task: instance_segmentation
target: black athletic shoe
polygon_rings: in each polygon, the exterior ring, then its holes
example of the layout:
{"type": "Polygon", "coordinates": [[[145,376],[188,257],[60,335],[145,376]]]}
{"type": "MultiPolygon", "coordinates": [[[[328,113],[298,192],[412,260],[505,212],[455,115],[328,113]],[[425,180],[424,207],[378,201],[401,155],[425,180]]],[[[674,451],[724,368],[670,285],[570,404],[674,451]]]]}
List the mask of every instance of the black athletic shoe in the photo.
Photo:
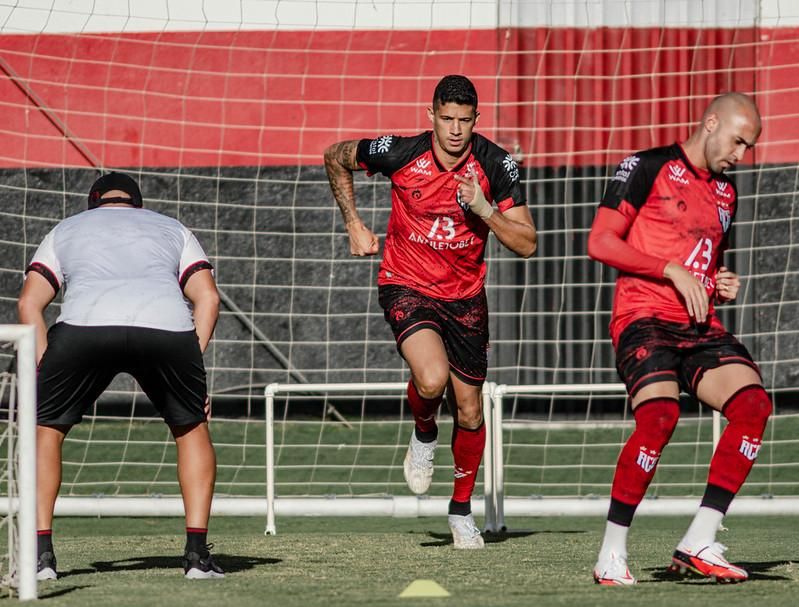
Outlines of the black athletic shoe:
{"type": "Polygon", "coordinates": [[[41,554],[38,558],[38,564],[37,579],[38,581],[49,580],[53,580],[57,579],[57,569],[56,558],[53,552],[48,551],[41,554]]]}
{"type": "Polygon", "coordinates": [[[201,579],[224,578],[224,571],[214,561],[209,550],[213,548],[213,544],[207,544],[201,554],[199,553],[187,550],[184,554],[183,561],[183,565],[186,579],[201,579]]]}

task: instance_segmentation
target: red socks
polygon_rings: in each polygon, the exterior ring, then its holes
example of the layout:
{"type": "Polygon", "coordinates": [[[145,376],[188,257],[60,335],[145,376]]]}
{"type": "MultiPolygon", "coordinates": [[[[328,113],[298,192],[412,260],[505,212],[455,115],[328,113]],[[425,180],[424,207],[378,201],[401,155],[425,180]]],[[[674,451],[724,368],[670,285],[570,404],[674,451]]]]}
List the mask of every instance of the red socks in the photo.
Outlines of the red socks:
{"type": "Polygon", "coordinates": [[[772,404],[766,392],[762,386],[756,384],[743,387],[729,399],[721,410],[729,422],[722,434],[710,464],[708,483],[736,494],[748,475],[760,450],[762,438],[768,418],[772,411],[772,404]]]}
{"type": "Polygon", "coordinates": [[[485,425],[482,423],[477,429],[467,429],[456,425],[453,431],[452,449],[454,462],[454,487],[452,499],[455,502],[469,502],[476,482],[476,477],[483,454],[486,441],[485,425]]]}
{"type": "Polygon", "coordinates": [[[611,495],[613,499],[633,507],[637,506],[643,498],[652,479],[663,448],[669,442],[679,418],[679,402],[672,398],[653,398],[638,405],[633,413],[636,421],[636,429],[627,441],[619,456],[612,487],[611,495]]]}
{"type": "Polygon", "coordinates": [[[443,394],[434,398],[427,399],[420,396],[412,380],[408,382],[407,394],[409,405],[414,417],[417,429],[424,434],[433,433],[437,431],[437,427],[435,419],[435,415],[443,398],[443,394]]]}

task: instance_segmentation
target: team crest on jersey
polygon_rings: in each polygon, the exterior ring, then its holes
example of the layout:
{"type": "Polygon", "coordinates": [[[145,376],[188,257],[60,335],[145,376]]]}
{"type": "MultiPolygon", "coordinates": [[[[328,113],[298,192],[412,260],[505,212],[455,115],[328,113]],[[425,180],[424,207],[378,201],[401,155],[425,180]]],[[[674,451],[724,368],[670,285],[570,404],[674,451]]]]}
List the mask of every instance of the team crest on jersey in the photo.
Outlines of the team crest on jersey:
{"type": "Polygon", "coordinates": [[[384,135],[372,140],[369,147],[369,155],[382,154],[388,152],[390,148],[393,141],[393,136],[389,135],[384,135]]]}
{"type": "Polygon", "coordinates": [[[715,180],[716,191],[715,192],[717,196],[728,199],[728,200],[732,198],[732,194],[729,190],[732,188],[729,188],[729,182],[717,180],[715,180]]]}
{"type": "Polygon", "coordinates": [[[513,182],[518,181],[519,177],[519,172],[517,164],[511,155],[512,154],[507,154],[504,158],[502,162],[504,168],[513,182]]]}
{"type": "Polygon", "coordinates": [[[457,190],[456,193],[456,201],[457,203],[462,209],[465,213],[469,208],[469,205],[462,198],[461,194],[459,190],[457,190]]]}
{"type": "Polygon", "coordinates": [[[728,232],[731,222],[731,215],[730,211],[719,206],[717,207],[719,220],[722,227],[724,233],[728,232]]]}
{"type": "Polygon", "coordinates": [[[721,200],[716,200],[718,215],[719,220],[724,233],[728,231],[730,227],[732,215],[730,208],[730,204],[725,201],[721,200]]]}
{"type": "Polygon", "coordinates": [[[669,163],[668,167],[669,171],[669,179],[675,182],[687,185],[689,184],[689,180],[684,176],[686,172],[686,167],[677,165],[676,163],[669,163]]]}
{"type": "Polygon", "coordinates": [[[625,183],[639,162],[640,159],[636,155],[631,155],[621,161],[613,178],[612,181],[618,181],[625,183]]]}
{"type": "Polygon", "coordinates": [[[745,456],[748,460],[752,461],[756,459],[762,444],[757,437],[751,437],[744,435],[739,448],[739,452],[745,456]]]}
{"type": "Polygon", "coordinates": [[[655,451],[646,449],[646,447],[642,446],[639,452],[636,463],[647,473],[651,472],[655,467],[659,459],[659,454],[655,451]]]}

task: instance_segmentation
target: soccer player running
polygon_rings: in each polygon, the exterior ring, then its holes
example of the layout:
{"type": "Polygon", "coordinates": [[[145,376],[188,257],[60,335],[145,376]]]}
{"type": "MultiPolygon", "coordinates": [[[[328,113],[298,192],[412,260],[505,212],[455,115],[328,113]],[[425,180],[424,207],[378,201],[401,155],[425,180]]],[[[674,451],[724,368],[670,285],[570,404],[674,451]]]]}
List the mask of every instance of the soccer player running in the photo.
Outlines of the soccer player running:
{"type": "Polygon", "coordinates": [[[179,221],[142,208],[142,195],[136,182],[127,175],[112,172],[97,179],[88,195],[88,210],[61,221],[45,236],[28,268],[18,303],[19,321],[36,326],[38,375],[37,482],[38,580],[58,578],[51,531],[56,498],[61,484],[62,445],[67,434],[118,373],[127,372],[134,377],[169,426],[177,445],[177,472],[185,509],[187,538],[183,562],[187,579],[223,577],[223,570],[213,561],[206,538],[216,472],[215,454],[207,424],[207,388],[202,353],[210,341],[218,316],[219,297],[209,261],[195,237],[179,221]],[[43,312],[61,289],[64,301],[55,324],[47,330],[43,312]]]}
{"type": "Polygon", "coordinates": [[[353,170],[381,173],[392,181],[392,206],[378,278],[379,302],[396,338],[398,351],[411,369],[406,395],[416,423],[404,464],[404,476],[412,492],[423,495],[431,484],[438,431],[435,417],[445,390],[455,419],[452,440],[454,463],[454,486],[448,518],[455,549],[483,548],[484,542],[472,516],[470,501],[485,444],[481,394],[487,368],[488,322],[484,281],[486,270],[484,251],[490,230],[506,248],[523,257],[530,257],[536,249],[536,230],[520,184],[518,168],[510,154],[473,130],[479,118],[477,93],[471,81],[464,76],[448,75],[436,85],[431,106],[426,109],[433,129],[411,137],[388,136],[336,143],[325,151],[325,165],[334,197],[341,210],[349,237],[351,254],[357,256],[378,254],[378,238],[359,216],[354,199],[353,170]]]}
{"type": "Polygon", "coordinates": [[[679,418],[679,395],[681,389],[708,406],[723,413],[728,422],[710,462],[708,482],[698,511],[672,556],[672,570],[690,571],[721,581],[746,581],[747,571],[726,561],[725,547],[716,541],[716,532],[733,499],[747,477],[757,455],[772,406],[756,366],[746,348],[721,325],[713,305],[734,300],[740,287],[739,276],[725,266],[722,259],[738,203],[735,185],[723,171],[734,166],[755,143],[761,131],[761,119],[753,99],[737,92],[719,95],[708,105],[698,126],[684,143],[639,152],[623,160],[607,187],[590,232],[587,251],[591,257],[619,270],[610,329],[618,372],[627,386],[637,426],[620,453],[614,477],[605,536],[593,574],[599,584],[626,585],[636,581],[628,569],[626,540],[633,516],[654,474],[662,450],[669,441],[679,418]]]}

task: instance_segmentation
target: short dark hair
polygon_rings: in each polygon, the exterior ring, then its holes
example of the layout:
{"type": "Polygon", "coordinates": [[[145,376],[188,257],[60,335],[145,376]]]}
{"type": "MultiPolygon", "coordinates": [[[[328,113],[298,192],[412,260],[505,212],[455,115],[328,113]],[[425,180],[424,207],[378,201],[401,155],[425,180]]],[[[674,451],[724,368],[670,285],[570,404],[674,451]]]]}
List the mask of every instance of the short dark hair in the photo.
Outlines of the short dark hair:
{"type": "Polygon", "coordinates": [[[460,75],[447,75],[440,80],[435,89],[433,96],[433,109],[435,110],[440,106],[449,103],[472,106],[476,112],[478,104],[478,98],[476,90],[473,84],[467,77],[460,75]]]}

